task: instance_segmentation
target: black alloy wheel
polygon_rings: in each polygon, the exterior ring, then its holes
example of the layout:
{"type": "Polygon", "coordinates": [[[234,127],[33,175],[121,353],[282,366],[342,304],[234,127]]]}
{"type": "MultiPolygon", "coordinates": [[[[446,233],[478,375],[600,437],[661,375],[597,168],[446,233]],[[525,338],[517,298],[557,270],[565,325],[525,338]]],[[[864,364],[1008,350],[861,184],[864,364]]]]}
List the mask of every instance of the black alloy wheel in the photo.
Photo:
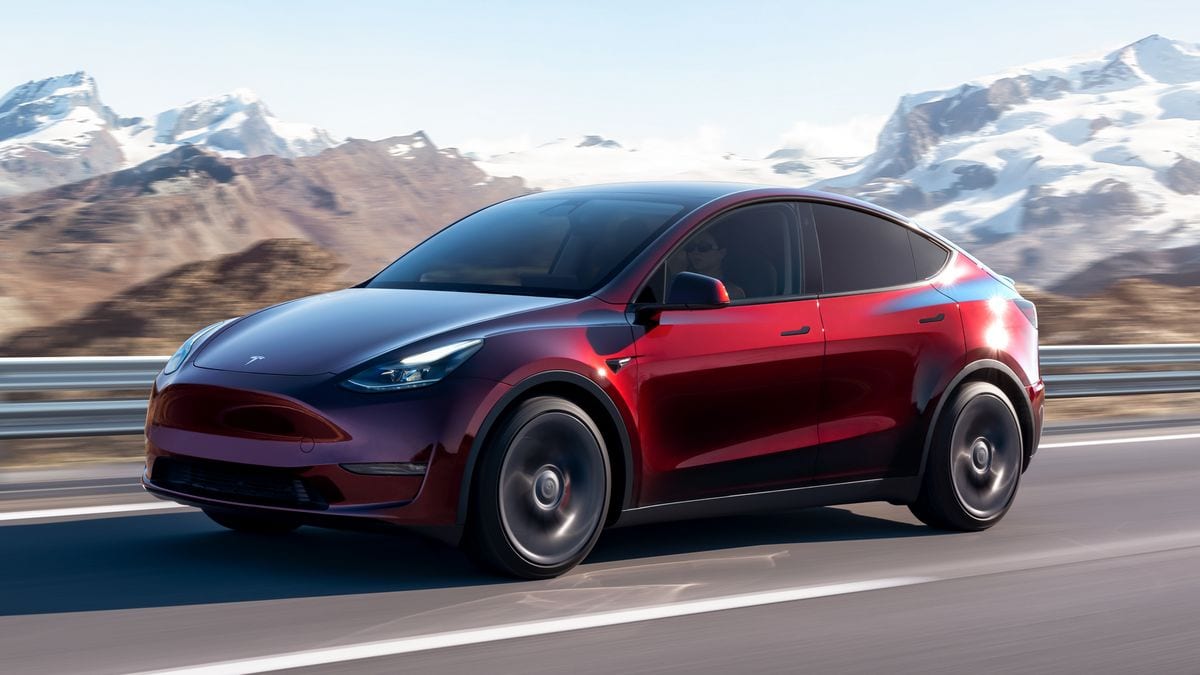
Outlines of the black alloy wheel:
{"type": "Polygon", "coordinates": [[[484,449],[476,479],[468,542],[470,550],[483,565],[513,576],[533,579],[560,576],[583,560],[592,549],[601,532],[609,505],[611,472],[605,441],[596,424],[582,408],[564,399],[546,396],[525,400],[505,419],[484,449]]]}
{"type": "Polygon", "coordinates": [[[941,529],[976,531],[989,528],[1003,517],[1014,501],[1022,471],[1023,457],[1022,435],[1015,409],[1003,391],[987,382],[969,382],[957,390],[937,421],[928,457],[920,496],[910,509],[923,523],[941,529]]]}

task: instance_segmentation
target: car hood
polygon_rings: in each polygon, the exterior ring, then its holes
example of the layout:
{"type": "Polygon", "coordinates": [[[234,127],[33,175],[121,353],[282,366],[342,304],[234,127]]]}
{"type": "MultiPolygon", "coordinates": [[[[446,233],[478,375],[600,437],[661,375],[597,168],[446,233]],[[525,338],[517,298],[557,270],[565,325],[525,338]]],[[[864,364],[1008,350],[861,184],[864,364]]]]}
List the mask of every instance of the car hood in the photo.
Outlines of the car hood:
{"type": "Polygon", "coordinates": [[[280,375],[311,375],[342,372],[390,351],[445,332],[503,316],[569,302],[560,298],[406,289],[363,289],[355,288],[305,298],[271,307],[235,322],[204,343],[193,364],[201,368],[280,375]]]}

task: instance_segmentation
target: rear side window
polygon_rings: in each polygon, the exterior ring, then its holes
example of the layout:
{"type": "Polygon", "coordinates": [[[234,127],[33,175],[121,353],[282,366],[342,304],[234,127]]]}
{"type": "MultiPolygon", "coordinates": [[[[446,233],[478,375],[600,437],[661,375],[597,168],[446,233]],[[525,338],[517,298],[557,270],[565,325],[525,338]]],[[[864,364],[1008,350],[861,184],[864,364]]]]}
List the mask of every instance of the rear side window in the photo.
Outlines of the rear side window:
{"type": "Polygon", "coordinates": [[[918,280],[918,276],[908,229],[894,223],[856,210],[818,203],[813,203],[819,245],[824,294],[831,294],[871,290],[912,283],[918,280]]]}
{"type": "Polygon", "coordinates": [[[927,279],[935,275],[944,265],[949,256],[949,252],[937,244],[911,230],[909,233],[916,270],[917,278],[922,279],[927,279]]]}

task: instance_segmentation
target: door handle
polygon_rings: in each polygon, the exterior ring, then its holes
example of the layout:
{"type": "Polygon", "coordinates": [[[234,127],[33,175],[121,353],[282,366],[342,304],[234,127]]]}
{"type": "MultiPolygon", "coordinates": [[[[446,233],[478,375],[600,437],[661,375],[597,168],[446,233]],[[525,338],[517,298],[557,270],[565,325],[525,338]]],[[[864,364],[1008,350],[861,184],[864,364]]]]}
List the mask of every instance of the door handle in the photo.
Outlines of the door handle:
{"type": "Polygon", "coordinates": [[[919,318],[919,323],[923,324],[936,322],[940,322],[945,318],[943,313],[938,313],[937,315],[930,317],[919,318]]]}
{"type": "Polygon", "coordinates": [[[796,330],[792,330],[782,331],[780,336],[786,336],[805,335],[810,332],[810,326],[804,326],[801,328],[796,330]]]}

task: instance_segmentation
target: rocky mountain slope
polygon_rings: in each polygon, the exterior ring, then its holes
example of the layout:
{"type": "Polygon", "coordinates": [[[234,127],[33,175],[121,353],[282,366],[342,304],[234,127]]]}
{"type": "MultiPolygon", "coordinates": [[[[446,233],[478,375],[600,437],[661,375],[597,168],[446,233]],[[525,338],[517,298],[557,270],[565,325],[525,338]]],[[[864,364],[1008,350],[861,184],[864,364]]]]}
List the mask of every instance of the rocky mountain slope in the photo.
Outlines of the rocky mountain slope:
{"type": "Polygon", "coordinates": [[[1021,293],[1036,304],[1039,321],[1039,337],[1041,344],[1115,344],[1200,342],[1200,295],[1194,288],[1178,287],[1143,279],[1123,279],[1104,289],[1097,289],[1078,298],[1021,286],[1021,293]]]}
{"type": "Polygon", "coordinates": [[[84,71],[22,84],[0,97],[0,196],[46,188],[133,166],[187,144],[200,146],[230,157],[250,157],[268,154],[291,158],[316,154],[338,144],[326,131],[309,125],[279,121],[252,91],[241,89],[224,95],[193,101],[150,117],[122,117],[102,103],[95,80],[84,71]]]}
{"type": "Polygon", "coordinates": [[[1113,280],[1138,279],[1181,288],[1200,287],[1200,245],[1177,248],[1138,250],[1107,257],[1082,269],[1078,272],[1059,280],[1048,290],[1071,296],[1085,296],[1112,285],[1113,280]]]}
{"type": "Polygon", "coordinates": [[[335,256],[306,241],[294,239],[267,239],[239,252],[207,260],[188,263],[126,289],[74,316],[50,325],[25,329],[0,342],[0,356],[42,356],[104,354],[169,354],[192,333],[206,325],[287,300],[341,288],[340,274],[345,266],[335,256]]]}
{"type": "Polygon", "coordinates": [[[1107,53],[1024,66],[947,89],[903,96],[867,157],[817,157],[802,140],[757,159],[722,152],[718,138],[682,142],[644,141],[634,144],[600,136],[565,138],[513,152],[460,155],[433,147],[424,136],[353,142],[321,152],[334,142],[316,128],[279,122],[253,94],[242,91],[173,109],[150,119],[120,117],[101,103],[93,79],[83,73],[22,85],[0,99],[0,193],[96,176],[81,183],[0,201],[0,330],[45,318],[60,301],[77,308],[113,290],[115,281],[136,281],[198,256],[226,254],[262,237],[305,237],[344,256],[353,276],[387,261],[380,248],[353,242],[377,237],[400,250],[452,216],[525,189],[519,179],[501,180],[490,176],[524,176],[533,187],[644,179],[718,179],[821,187],[862,197],[908,214],[966,247],[1004,274],[1042,288],[1078,296],[1133,275],[1184,287],[1200,278],[1200,83],[1200,47],[1154,35],[1107,53]],[[74,291],[64,300],[53,287],[65,283],[74,291]]]}
{"type": "Polygon", "coordinates": [[[53,323],[121,289],[188,262],[237,251],[265,238],[307,239],[346,262],[345,281],[364,279],[440,227],[483,206],[528,191],[518,179],[493,179],[453,150],[440,150],[422,133],[372,142],[353,140],[315,156],[290,159],[274,156],[228,158],[195,146],[185,146],[137,167],[38,192],[0,200],[0,308],[0,336],[27,325],[53,323]]]}

